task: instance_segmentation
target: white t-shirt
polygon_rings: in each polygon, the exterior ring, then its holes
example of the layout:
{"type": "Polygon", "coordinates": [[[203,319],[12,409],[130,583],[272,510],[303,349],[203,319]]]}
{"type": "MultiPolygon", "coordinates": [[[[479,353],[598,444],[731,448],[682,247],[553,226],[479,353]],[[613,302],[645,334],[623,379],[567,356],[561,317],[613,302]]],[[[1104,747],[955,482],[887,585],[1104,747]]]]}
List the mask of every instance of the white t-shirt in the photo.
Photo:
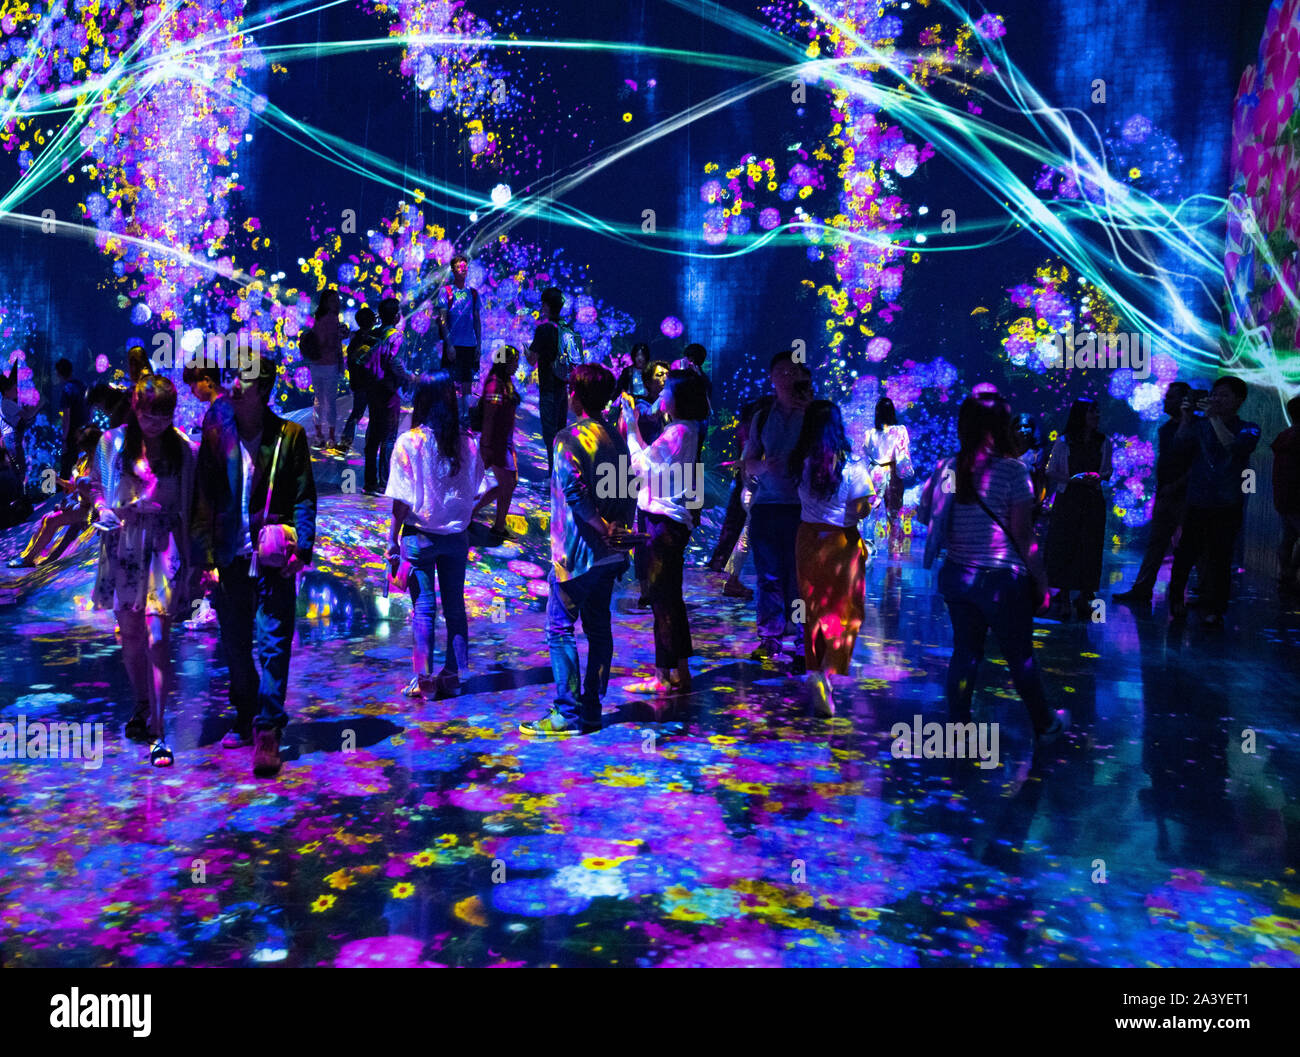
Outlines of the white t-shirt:
{"type": "Polygon", "coordinates": [[[809,523],[853,527],[857,522],[849,523],[848,506],[856,500],[876,494],[867,465],[861,458],[851,458],[844,466],[840,484],[833,494],[827,497],[815,496],[809,485],[811,467],[806,465],[798,491],[801,504],[801,521],[809,523]]]}
{"type": "Polygon", "coordinates": [[[670,518],[688,526],[693,524],[692,510],[703,503],[703,469],[699,462],[699,425],[690,421],[676,421],[669,424],[651,445],[642,445],[633,428],[629,430],[629,448],[632,454],[631,467],[642,483],[637,497],[640,510],[670,518]]]}
{"type": "Polygon", "coordinates": [[[385,496],[401,501],[411,509],[405,522],[422,531],[436,535],[453,535],[467,530],[485,471],[477,445],[468,435],[460,435],[460,468],[456,476],[451,475],[449,461],[439,453],[433,433],[423,427],[404,432],[395,443],[385,496]]]}

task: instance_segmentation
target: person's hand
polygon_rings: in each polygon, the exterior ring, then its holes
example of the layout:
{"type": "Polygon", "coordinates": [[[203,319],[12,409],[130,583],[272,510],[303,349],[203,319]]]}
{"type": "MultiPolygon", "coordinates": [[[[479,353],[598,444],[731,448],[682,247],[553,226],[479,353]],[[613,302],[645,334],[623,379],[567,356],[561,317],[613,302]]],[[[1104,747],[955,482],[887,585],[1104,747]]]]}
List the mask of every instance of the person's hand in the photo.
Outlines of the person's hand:
{"type": "Polygon", "coordinates": [[[98,509],[95,527],[103,531],[112,531],[122,526],[122,520],[117,513],[110,507],[103,507],[98,509]]]}
{"type": "Polygon", "coordinates": [[[287,578],[294,578],[302,571],[306,568],[308,563],[303,559],[299,553],[295,551],[290,556],[282,570],[282,575],[287,578]]]}
{"type": "Polygon", "coordinates": [[[1210,397],[1207,396],[1200,399],[1197,403],[1197,410],[1203,413],[1208,413],[1210,404],[1210,397]]]}
{"type": "Polygon", "coordinates": [[[1193,404],[1190,396],[1184,398],[1180,406],[1181,416],[1181,421],[1183,424],[1190,422],[1193,414],[1193,404]]]}

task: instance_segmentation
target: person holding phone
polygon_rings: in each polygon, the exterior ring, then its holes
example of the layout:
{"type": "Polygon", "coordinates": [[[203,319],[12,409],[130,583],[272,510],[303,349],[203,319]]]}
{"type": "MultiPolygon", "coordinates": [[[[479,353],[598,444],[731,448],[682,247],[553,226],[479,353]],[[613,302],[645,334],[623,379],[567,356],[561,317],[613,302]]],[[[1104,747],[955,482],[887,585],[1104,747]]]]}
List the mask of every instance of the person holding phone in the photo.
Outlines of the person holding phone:
{"type": "Polygon", "coordinates": [[[1193,566],[1201,566],[1202,624],[1221,627],[1230,597],[1232,556],[1243,513],[1245,501],[1244,483],[1250,458],[1260,440],[1260,426],[1240,418],[1237,413],[1248,395],[1245,382],[1227,375],[1216,380],[1208,395],[1194,404],[1190,397],[1182,403],[1179,429],[1174,435],[1174,449],[1192,457],[1188,480],[1187,503],[1180,540],[1175,553],[1168,594],[1171,619],[1180,620],[1186,616],[1185,588],[1193,566]]]}
{"type": "Polygon", "coordinates": [[[91,600],[97,609],[113,609],[120,631],[123,660],[138,705],[124,732],[128,738],[150,744],[149,761],[156,767],[170,767],[175,757],[165,738],[164,716],[173,681],[170,654],[170,630],[175,619],[187,617],[190,564],[190,522],[194,498],[196,457],[187,439],[173,426],[177,395],[174,385],[166,376],[147,375],[133,386],[130,413],[125,425],[102,434],[91,470],[89,491],[100,536],[99,562],[91,600]]]}
{"type": "Polygon", "coordinates": [[[938,581],[953,627],[953,649],[946,680],[946,695],[951,719],[962,724],[971,720],[971,705],[990,629],[997,638],[1016,689],[1027,710],[1040,749],[1049,746],[1065,729],[1065,717],[1049,708],[1033,649],[1033,616],[1046,609],[1049,597],[1047,576],[1033,532],[1034,493],[1028,470],[1015,458],[1010,433],[1010,406],[999,397],[983,398],[966,398],[959,412],[958,431],[960,449],[947,474],[931,479],[922,498],[922,516],[928,523],[936,489],[953,490],[946,514],[946,555],[938,581]]]}

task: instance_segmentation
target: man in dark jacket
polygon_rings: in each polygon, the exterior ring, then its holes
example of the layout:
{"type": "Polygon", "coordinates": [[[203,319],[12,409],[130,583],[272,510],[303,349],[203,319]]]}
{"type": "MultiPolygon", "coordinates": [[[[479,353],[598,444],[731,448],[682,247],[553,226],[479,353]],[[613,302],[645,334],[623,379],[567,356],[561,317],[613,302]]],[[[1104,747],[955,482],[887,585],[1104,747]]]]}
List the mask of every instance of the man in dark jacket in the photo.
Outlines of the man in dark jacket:
{"type": "Polygon", "coordinates": [[[375,312],[366,305],[356,312],[355,320],[357,328],[347,346],[346,359],[349,387],[353,396],[352,409],[345,423],[339,448],[344,452],[350,452],[358,423],[367,410],[371,383],[367,367],[370,351],[381,335],[375,328],[377,319],[375,312]]]}
{"type": "Polygon", "coordinates": [[[300,425],[280,418],[267,405],[276,377],[276,364],[263,357],[259,375],[250,381],[237,379],[229,397],[230,412],[214,407],[207,417],[199,451],[193,540],[206,581],[215,585],[215,606],[229,667],[231,704],[235,712],[234,724],[222,743],[227,749],[254,745],[254,774],[270,777],[280,770],[279,743],[288,718],[284,708],[297,603],[297,574],[310,564],[315,533],[316,494],[307,435],[300,425]],[[263,525],[291,525],[297,537],[282,566],[258,560],[258,542],[263,525]],[[259,678],[253,657],[255,647],[262,670],[259,678]]]}

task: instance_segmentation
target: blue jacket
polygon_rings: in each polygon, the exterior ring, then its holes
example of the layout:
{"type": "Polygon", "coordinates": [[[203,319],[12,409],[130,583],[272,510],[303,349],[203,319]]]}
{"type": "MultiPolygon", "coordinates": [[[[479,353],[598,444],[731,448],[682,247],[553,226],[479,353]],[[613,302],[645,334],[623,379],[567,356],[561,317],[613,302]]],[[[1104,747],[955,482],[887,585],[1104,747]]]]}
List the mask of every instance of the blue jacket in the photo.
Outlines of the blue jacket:
{"type": "Polygon", "coordinates": [[[1198,416],[1185,428],[1180,428],[1173,436],[1173,451],[1187,454],[1192,459],[1188,481],[1187,502],[1189,507],[1228,507],[1244,504],[1243,475],[1260,437],[1260,428],[1257,424],[1234,417],[1223,422],[1234,438],[1229,447],[1224,447],[1208,418],[1198,416]]]}
{"type": "Polygon", "coordinates": [[[554,468],[551,480],[551,528],[552,560],[556,579],[562,582],[580,576],[602,560],[619,554],[626,568],[627,555],[610,547],[586,521],[597,514],[613,524],[630,525],[636,513],[636,494],[626,478],[631,459],[625,440],[601,419],[583,418],[559,431],[554,440],[554,468]]]}

